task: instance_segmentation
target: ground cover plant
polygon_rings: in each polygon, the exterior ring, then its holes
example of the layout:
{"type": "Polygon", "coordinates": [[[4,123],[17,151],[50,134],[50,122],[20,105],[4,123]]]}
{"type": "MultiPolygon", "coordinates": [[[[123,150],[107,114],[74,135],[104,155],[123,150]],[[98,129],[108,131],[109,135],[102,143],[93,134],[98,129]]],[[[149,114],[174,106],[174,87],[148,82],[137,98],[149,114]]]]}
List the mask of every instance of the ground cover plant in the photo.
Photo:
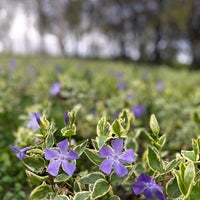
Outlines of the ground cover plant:
{"type": "Polygon", "coordinates": [[[114,200],[119,199],[198,199],[198,193],[200,185],[199,174],[199,157],[200,145],[199,130],[200,124],[199,109],[200,93],[198,72],[189,72],[185,70],[176,71],[163,66],[156,69],[131,63],[108,61],[83,60],[41,57],[17,57],[6,56],[1,57],[0,80],[0,117],[1,121],[0,128],[0,136],[1,154],[0,161],[1,167],[0,171],[1,177],[0,195],[3,200],[14,199],[106,199],[114,200]]]}

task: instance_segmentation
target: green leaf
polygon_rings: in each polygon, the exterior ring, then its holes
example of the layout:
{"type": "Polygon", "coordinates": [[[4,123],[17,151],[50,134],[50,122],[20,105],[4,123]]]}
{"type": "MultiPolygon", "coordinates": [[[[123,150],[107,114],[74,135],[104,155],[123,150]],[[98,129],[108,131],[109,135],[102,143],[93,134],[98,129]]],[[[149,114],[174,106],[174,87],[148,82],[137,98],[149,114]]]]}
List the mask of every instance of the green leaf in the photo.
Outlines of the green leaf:
{"type": "Polygon", "coordinates": [[[94,163],[94,164],[99,166],[103,160],[102,158],[99,158],[98,153],[96,150],[86,148],[84,152],[86,156],[90,159],[90,161],[94,163]]]}
{"type": "Polygon", "coordinates": [[[176,159],[171,161],[165,165],[165,173],[168,173],[178,166],[181,161],[180,159],[176,159]]]}
{"type": "Polygon", "coordinates": [[[160,128],[156,118],[154,114],[152,114],[150,118],[150,127],[153,133],[156,137],[158,137],[160,130],[160,128]]]}
{"type": "Polygon", "coordinates": [[[183,176],[181,175],[185,173],[180,171],[182,170],[178,171],[179,170],[173,170],[173,173],[176,177],[177,182],[179,189],[184,196],[187,194],[187,189],[185,187],[184,182],[182,177],[183,176]]]}
{"type": "Polygon", "coordinates": [[[71,124],[73,125],[69,127],[65,127],[61,129],[61,132],[64,137],[70,137],[76,134],[76,128],[75,124],[71,124]]]}
{"type": "Polygon", "coordinates": [[[200,180],[196,182],[192,188],[189,194],[187,199],[185,200],[199,200],[199,196],[200,186],[200,180]]]}
{"type": "Polygon", "coordinates": [[[193,139],[192,140],[192,147],[196,156],[197,161],[199,158],[200,150],[199,147],[200,149],[198,142],[198,138],[197,140],[193,139]]]}
{"type": "Polygon", "coordinates": [[[76,193],[73,199],[74,200],[89,200],[90,198],[90,193],[92,192],[87,191],[84,191],[76,193]]]}
{"type": "Polygon", "coordinates": [[[45,181],[47,181],[49,178],[48,174],[47,176],[40,176],[28,170],[26,170],[26,174],[28,178],[30,183],[34,185],[38,185],[45,181]]]}
{"type": "Polygon", "coordinates": [[[195,111],[194,115],[193,119],[194,117],[194,122],[198,124],[199,126],[200,124],[200,117],[199,116],[195,111]]]}
{"type": "Polygon", "coordinates": [[[107,181],[103,179],[100,179],[96,181],[94,185],[93,190],[91,194],[91,198],[94,199],[96,199],[103,196],[107,193],[108,193],[111,187],[107,181]]]}
{"type": "Polygon", "coordinates": [[[196,159],[196,155],[194,151],[190,151],[182,150],[181,153],[184,158],[189,161],[195,162],[197,158],[196,159]]]}
{"type": "Polygon", "coordinates": [[[89,140],[85,140],[84,142],[78,145],[74,148],[74,151],[80,156],[84,151],[87,145],[88,141],[89,140]]]}
{"type": "Polygon", "coordinates": [[[42,200],[47,199],[54,194],[53,193],[51,186],[47,185],[41,185],[37,187],[31,192],[29,199],[30,200],[42,200]]]}
{"type": "Polygon", "coordinates": [[[115,195],[111,196],[108,200],[121,200],[119,196],[115,195]]]}
{"type": "Polygon", "coordinates": [[[177,198],[182,195],[181,194],[181,193],[178,186],[177,179],[175,178],[171,178],[173,179],[170,179],[166,186],[166,191],[169,197],[175,199],[173,198],[177,198]]]}
{"type": "Polygon", "coordinates": [[[26,157],[23,161],[26,167],[32,171],[38,173],[44,172],[43,171],[45,166],[45,162],[43,158],[39,157],[26,157]]]}
{"type": "Polygon", "coordinates": [[[156,150],[150,147],[148,147],[147,157],[148,161],[147,159],[150,168],[154,171],[156,171],[162,173],[163,171],[163,166],[162,161],[159,155],[156,151],[156,150]]]}
{"type": "Polygon", "coordinates": [[[97,132],[97,136],[100,136],[105,135],[103,136],[109,135],[109,129],[110,125],[107,121],[106,117],[104,115],[98,122],[96,130],[97,132]]]}
{"type": "Polygon", "coordinates": [[[158,143],[159,143],[161,149],[165,144],[166,142],[166,134],[162,135],[159,139],[158,143]]]}
{"type": "Polygon", "coordinates": [[[67,175],[68,174],[62,173],[60,174],[59,174],[55,177],[54,182],[59,183],[60,182],[64,182],[66,181],[71,177],[67,175]]]}
{"type": "Polygon", "coordinates": [[[44,142],[45,148],[49,148],[53,147],[54,143],[54,138],[52,133],[49,133],[45,139],[45,144],[44,142]]]}
{"type": "Polygon", "coordinates": [[[121,127],[119,121],[117,119],[113,122],[112,127],[112,129],[115,134],[119,136],[121,136],[121,127]]]}
{"type": "Polygon", "coordinates": [[[54,198],[52,199],[55,200],[69,200],[69,198],[65,195],[59,195],[54,198]]]}
{"type": "Polygon", "coordinates": [[[186,167],[184,175],[184,184],[188,192],[186,193],[189,193],[194,181],[195,175],[195,168],[194,163],[190,162],[186,167]]]}
{"type": "Polygon", "coordinates": [[[103,173],[99,172],[93,172],[81,178],[80,181],[82,184],[93,184],[99,179],[105,179],[105,175],[103,173]]]}
{"type": "Polygon", "coordinates": [[[101,135],[97,137],[96,136],[97,145],[98,143],[98,148],[101,149],[104,144],[105,146],[106,141],[107,141],[112,138],[113,137],[111,137],[107,135],[101,135]]]}
{"type": "Polygon", "coordinates": [[[111,176],[110,177],[110,183],[113,185],[119,185],[128,177],[126,176],[125,176],[121,178],[118,177],[115,173],[116,172],[112,172],[111,176]]]}

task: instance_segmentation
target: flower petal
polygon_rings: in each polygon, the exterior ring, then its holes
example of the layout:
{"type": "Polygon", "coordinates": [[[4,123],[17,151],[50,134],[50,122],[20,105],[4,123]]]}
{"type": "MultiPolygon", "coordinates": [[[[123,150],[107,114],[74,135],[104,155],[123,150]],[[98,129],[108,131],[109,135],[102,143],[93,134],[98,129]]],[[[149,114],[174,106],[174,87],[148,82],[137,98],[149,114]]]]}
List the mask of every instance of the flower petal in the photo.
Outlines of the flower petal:
{"type": "Polygon", "coordinates": [[[19,148],[14,146],[15,145],[9,145],[9,146],[12,151],[19,152],[21,150],[19,148]]]}
{"type": "Polygon", "coordinates": [[[114,151],[116,154],[120,154],[122,152],[123,148],[123,139],[115,139],[117,140],[113,140],[111,141],[111,145],[114,150],[114,151]]]}
{"type": "Polygon", "coordinates": [[[23,153],[25,152],[19,151],[20,152],[15,155],[21,160],[27,156],[23,153]]]}
{"type": "Polygon", "coordinates": [[[133,185],[132,183],[132,188],[133,192],[137,195],[139,195],[143,192],[146,187],[146,183],[144,182],[136,181],[133,185]]]}
{"type": "Polygon", "coordinates": [[[51,149],[46,149],[45,152],[45,159],[48,160],[54,159],[59,157],[60,153],[58,151],[51,149]]]}
{"type": "Polygon", "coordinates": [[[69,163],[66,161],[62,161],[62,169],[70,176],[72,176],[76,168],[76,166],[74,164],[70,163],[69,163]]]}
{"type": "Polygon", "coordinates": [[[70,160],[74,160],[79,158],[80,157],[76,154],[77,153],[72,150],[71,149],[67,155],[67,159],[70,160]]]}
{"type": "Polygon", "coordinates": [[[127,149],[129,150],[126,150],[123,154],[119,156],[119,160],[123,162],[127,162],[127,163],[131,162],[135,162],[135,158],[134,153],[132,149],[127,149]]]}
{"type": "Polygon", "coordinates": [[[106,174],[110,174],[112,169],[113,161],[109,159],[105,159],[101,164],[99,167],[99,169],[105,173],[106,174]]]}
{"type": "Polygon", "coordinates": [[[147,183],[152,183],[150,182],[154,183],[154,180],[149,176],[143,173],[138,177],[138,179],[136,180],[141,181],[147,183]]]}
{"type": "Polygon", "coordinates": [[[107,146],[104,146],[100,149],[99,153],[99,157],[102,158],[107,158],[109,156],[113,156],[113,152],[111,148],[107,146]]]}
{"type": "Polygon", "coordinates": [[[160,190],[154,189],[153,192],[156,197],[160,200],[165,200],[165,196],[164,195],[160,190]]]}
{"type": "Polygon", "coordinates": [[[46,172],[47,172],[53,176],[57,176],[59,170],[60,164],[61,162],[57,160],[52,161],[50,164],[49,164],[47,169],[46,172]]]}
{"type": "Polygon", "coordinates": [[[152,193],[153,192],[149,189],[145,189],[144,192],[145,197],[149,200],[154,200],[152,193]]]}
{"type": "Polygon", "coordinates": [[[119,162],[114,162],[114,170],[118,177],[122,177],[126,175],[128,172],[128,171],[125,166],[124,166],[119,162]]]}
{"type": "Polygon", "coordinates": [[[59,146],[60,152],[64,155],[66,155],[68,148],[68,140],[66,139],[62,141],[57,144],[58,148],[59,146]]]}

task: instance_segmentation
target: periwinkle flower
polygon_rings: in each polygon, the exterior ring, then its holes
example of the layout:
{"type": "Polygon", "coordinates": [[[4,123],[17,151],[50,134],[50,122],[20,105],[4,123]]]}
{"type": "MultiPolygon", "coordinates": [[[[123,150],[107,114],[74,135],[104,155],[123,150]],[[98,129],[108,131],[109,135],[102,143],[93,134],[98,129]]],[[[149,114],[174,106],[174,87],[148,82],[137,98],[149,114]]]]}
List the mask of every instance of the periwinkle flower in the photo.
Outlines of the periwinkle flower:
{"type": "Polygon", "coordinates": [[[10,68],[15,68],[16,66],[16,60],[13,58],[12,57],[9,61],[9,64],[10,68]]]}
{"type": "Polygon", "coordinates": [[[159,92],[160,91],[164,90],[164,86],[163,82],[157,82],[156,84],[156,88],[159,92]]]}
{"type": "Polygon", "coordinates": [[[126,84],[123,82],[119,82],[117,86],[117,87],[119,90],[123,90],[126,89],[126,84]]]}
{"type": "Polygon", "coordinates": [[[155,198],[153,197],[157,197],[160,200],[165,200],[165,197],[162,191],[163,189],[163,187],[155,183],[154,179],[147,175],[143,173],[137,178],[137,181],[132,185],[132,189],[135,194],[138,195],[142,194],[143,193],[145,197],[149,200],[154,200],[155,198]]]}
{"type": "Polygon", "coordinates": [[[124,74],[121,72],[117,72],[116,75],[117,78],[122,78],[124,74]]]}
{"type": "Polygon", "coordinates": [[[128,95],[127,93],[127,97],[129,100],[133,100],[134,98],[134,94],[130,93],[128,95]]]}
{"type": "Polygon", "coordinates": [[[53,176],[57,176],[60,166],[61,165],[64,172],[68,174],[70,176],[72,176],[76,168],[76,166],[68,161],[71,160],[75,160],[79,158],[79,156],[72,150],[71,149],[68,153],[68,140],[66,139],[57,144],[57,146],[59,149],[59,151],[52,149],[48,149],[48,147],[45,151],[45,159],[47,160],[51,160],[51,161],[48,166],[46,171],[53,176]]]}
{"type": "Polygon", "coordinates": [[[61,83],[57,82],[53,83],[50,89],[50,93],[52,96],[56,96],[60,93],[61,89],[61,83]]]}
{"type": "Polygon", "coordinates": [[[70,121],[70,118],[68,112],[66,112],[65,115],[64,119],[65,117],[65,124],[68,125],[70,121]]]}
{"type": "Polygon", "coordinates": [[[32,128],[34,131],[38,130],[41,123],[40,116],[41,118],[41,114],[39,113],[33,113],[29,115],[30,120],[27,125],[28,128],[32,128]]]}
{"type": "Polygon", "coordinates": [[[135,105],[132,109],[132,111],[135,117],[138,118],[139,118],[146,114],[146,109],[143,105],[137,104],[139,105],[135,105]]]}
{"type": "Polygon", "coordinates": [[[106,158],[101,164],[99,168],[102,171],[106,174],[110,174],[112,169],[112,167],[114,167],[114,171],[117,175],[118,177],[122,177],[126,175],[128,172],[127,168],[121,163],[128,163],[135,162],[135,158],[134,153],[132,149],[129,149],[125,151],[122,153],[123,147],[123,139],[115,139],[117,140],[112,140],[111,143],[112,148],[108,147],[109,146],[104,146],[100,149],[99,153],[99,157],[102,158],[106,158]]]}
{"type": "Polygon", "coordinates": [[[21,160],[24,158],[26,158],[26,154],[25,156],[26,151],[30,148],[28,147],[26,147],[21,149],[12,145],[9,145],[10,149],[15,152],[17,152],[16,156],[17,156],[18,159],[21,160]]]}

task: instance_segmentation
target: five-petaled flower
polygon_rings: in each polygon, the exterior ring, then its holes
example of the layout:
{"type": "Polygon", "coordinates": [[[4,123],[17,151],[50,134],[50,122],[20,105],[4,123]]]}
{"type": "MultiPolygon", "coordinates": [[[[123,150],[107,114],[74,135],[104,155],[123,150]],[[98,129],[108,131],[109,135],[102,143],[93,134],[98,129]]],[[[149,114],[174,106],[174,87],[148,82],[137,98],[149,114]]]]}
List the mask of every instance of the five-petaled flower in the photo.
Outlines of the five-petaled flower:
{"type": "Polygon", "coordinates": [[[68,152],[67,153],[68,147],[68,140],[66,139],[57,144],[58,149],[59,147],[60,152],[54,149],[48,149],[48,147],[45,151],[45,159],[47,160],[51,160],[51,161],[48,166],[46,171],[53,176],[57,176],[60,166],[61,165],[64,172],[65,172],[70,176],[72,176],[76,168],[76,166],[72,163],[68,162],[68,160],[75,160],[79,158],[79,156],[72,150],[71,150],[68,152]]]}
{"type": "Polygon", "coordinates": [[[163,189],[163,187],[155,183],[154,179],[147,175],[143,173],[138,177],[138,178],[136,182],[132,185],[132,189],[135,194],[138,195],[142,194],[143,193],[148,200],[154,200],[156,196],[159,200],[165,200],[165,197],[162,191],[163,189]]]}
{"type": "Polygon", "coordinates": [[[9,145],[10,149],[15,152],[17,152],[16,156],[17,156],[19,160],[23,160],[21,159],[26,158],[25,152],[26,154],[26,152],[29,148],[30,147],[26,147],[21,149],[12,145],[9,145]]]}
{"type": "Polygon", "coordinates": [[[57,82],[53,83],[50,89],[50,93],[52,96],[56,96],[60,93],[61,89],[61,83],[57,82]]]}
{"type": "Polygon", "coordinates": [[[29,115],[30,120],[27,125],[28,128],[31,128],[35,131],[39,129],[39,126],[41,123],[40,119],[41,115],[40,113],[33,113],[29,115]]]}
{"type": "Polygon", "coordinates": [[[123,139],[115,139],[117,140],[112,140],[111,143],[112,148],[108,147],[109,146],[104,146],[100,149],[99,153],[99,157],[102,158],[107,158],[101,163],[100,168],[100,170],[104,172],[106,174],[110,174],[113,166],[114,166],[114,170],[118,177],[122,177],[126,175],[128,172],[127,168],[121,163],[128,163],[135,162],[135,158],[134,153],[132,149],[129,149],[125,151],[122,153],[123,147],[123,139]]]}

